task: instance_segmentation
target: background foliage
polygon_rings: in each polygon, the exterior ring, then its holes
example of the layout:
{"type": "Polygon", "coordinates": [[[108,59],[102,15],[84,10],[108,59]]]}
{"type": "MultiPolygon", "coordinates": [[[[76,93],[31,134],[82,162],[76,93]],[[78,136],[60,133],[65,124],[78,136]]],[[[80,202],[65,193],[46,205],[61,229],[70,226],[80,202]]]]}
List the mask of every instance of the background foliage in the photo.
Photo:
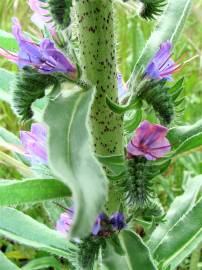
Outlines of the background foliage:
{"type": "MultiPolygon", "coordinates": [[[[185,100],[185,110],[183,115],[181,115],[179,120],[184,124],[189,123],[193,123],[201,118],[202,106],[202,18],[201,14],[202,6],[202,0],[195,0],[191,14],[185,26],[185,29],[175,49],[175,59],[179,59],[183,52],[188,52],[188,58],[198,56],[183,67],[183,73],[185,76],[185,100]]],[[[120,71],[122,72],[125,80],[127,81],[134,65],[153,27],[153,22],[147,22],[137,19],[135,11],[130,8],[123,10],[119,1],[117,1],[116,8],[116,14],[117,18],[115,26],[118,40],[117,47],[120,71]],[[134,36],[140,37],[134,40],[134,36]]],[[[202,173],[202,149],[198,148],[192,152],[188,152],[179,159],[173,161],[165,175],[156,179],[156,189],[165,209],[168,209],[176,196],[182,194],[188,177],[193,177],[202,173]]],[[[30,21],[31,12],[25,0],[5,0],[0,2],[0,28],[10,32],[11,24],[11,17],[16,16],[20,19],[24,29],[41,36],[41,34],[30,21]]],[[[39,269],[34,268],[41,256],[44,255],[45,251],[37,251],[30,248],[24,248],[18,244],[2,239],[0,241],[0,248],[6,255],[10,259],[14,261],[17,265],[22,266],[26,260],[34,260],[30,266],[28,264],[24,269],[39,269]]],[[[0,126],[4,127],[14,133],[18,135],[19,130],[28,128],[29,123],[24,126],[24,123],[19,124],[9,105],[5,101],[0,101],[0,126]]],[[[178,270],[197,270],[202,269],[202,256],[200,253],[201,247],[199,246],[190,257],[184,260],[178,270]]],[[[8,166],[8,161],[0,154],[0,178],[9,179],[17,179],[21,177],[11,162],[8,166]]],[[[68,266],[63,266],[53,257],[43,257],[43,262],[38,263],[45,266],[43,269],[67,269],[68,266]]],[[[16,71],[16,66],[9,63],[5,60],[1,58],[0,67],[6,68],[13,71],[16,71]]],[[[41,210],[39,204],[38,208],[26,210],[34,219],[39,219],[37,211],[41,210]]],[[[47,225],[52,226],[46,221],[47,225]]]]}

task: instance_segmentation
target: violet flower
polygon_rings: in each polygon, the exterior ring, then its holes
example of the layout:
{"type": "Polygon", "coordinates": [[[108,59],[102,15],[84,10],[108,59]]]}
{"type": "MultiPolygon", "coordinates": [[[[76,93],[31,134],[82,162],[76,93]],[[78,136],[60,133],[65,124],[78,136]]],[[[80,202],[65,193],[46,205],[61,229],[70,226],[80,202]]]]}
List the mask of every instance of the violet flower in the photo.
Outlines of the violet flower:
{"type": "Polygon", "coordinates": [[[24,148],[24,155],[30,160],[32,164],[45,164],[45,166],[48,162],[48,159],[46,146],[47,140],[47,133],[46,129],[43,125],[38,123],[34,123],[31,127],[31,131],[20,131],[20,139],[22,144],[24,148]]]}
{"type": "Polygon", "coordinates": [[[172,54],[171,49],[172,51],[172,45],[170,41],[166,41],[160,45],[160,49],[159,50],[151,60],[147,66],[145,72],[145,76],[150,78],[156,80],[166,79],[168,81],[172,81],[172,74],[177,72],[180,68],[182,66],[178,64],[179,60],[175,63],[171,58],[172,54]]]}
{"type": "Polygon", "coordinates": [[[68,208],[65,212],[61,214],[59,219],[56,224],[56,230],[62,234],[66,236],[67,236],[67,235],[70,230],[73,223],[74,212],[73,208],[68,208]]]}
{"type": "Polygon", "coordinates": [[[105,214],[103,213],[99,214],[94,225],[92,230],[92,234],[95,236],[99,235],[108,236],[112,234],[112,232],[119,231],[125,227],[126,226],[123,213],[117,212],[113,214],[112,214],[110,218],[105,214]]]}
{"type": "Polygon", "coordinates": [[[119,212],[117,212],[113,214],[110,218],[110,223],[115,231],[119,231],[123,229],[126,225],[125,223],[125,219],[123,213],[119,212]]]}
{"type": "Polygon", "coordinates": [[[67,74],[68,77],[72,79],[76,79],[77,75],[77,70],[75,66],[55,47],[53,42],[48,39],[43,39],[39,45],[35,43],[30,39],[24,36],[23,31],[22,33],[21,27],[18,20],[14,17],[12,31],[19,45],[20,49],[18,55],[5,50],[0,49],[0,55],[5,57],[10,60],[18,64],[20,68],[24,68],[26,66],[31,66],[37,70],[42,73],[47,73],[61,72],[67,74]]]}
{"type": "Polygon", "coordinates": [[[92,230],[92,234],[95,236],[99,234],[102,230],[109,222],[109,220],[106,214],[102,213],[100,213],[97,218],[94,225],[92,230]]]}
{"type": "Polygon", "coordinates": [[[154,124],[152,124],[145,120],[140,125],[137,129],[134,136],[129,143],[127,147],[128,154],[134,156],[144,156],[146,159],[151,160],[155,160],[162,157],[168,152],[171,150],[171,146],[167,138],[166,137],[168,130],[166,127],[160,125],[154,124]]]}
{"type": "Polygon", "coordinates": [[[118,93],[118,97],[120,101],[122,100],[127,93],[128,89],[127,85],[123,80],[122,74],[120,73],[117,74],[117,79],[118,93]]]}
{"type": "Polygon", "coordinates": [[[43,2],[39,0],[28,0],[28,3],[30,7],[34,13],[31,18],[32,22],[36,25],[41,29],[43,29],[45,25],[54,37],[56,32],[55,29],[54,24],[48,10],[48,4],[47,2],[43,2]]]}

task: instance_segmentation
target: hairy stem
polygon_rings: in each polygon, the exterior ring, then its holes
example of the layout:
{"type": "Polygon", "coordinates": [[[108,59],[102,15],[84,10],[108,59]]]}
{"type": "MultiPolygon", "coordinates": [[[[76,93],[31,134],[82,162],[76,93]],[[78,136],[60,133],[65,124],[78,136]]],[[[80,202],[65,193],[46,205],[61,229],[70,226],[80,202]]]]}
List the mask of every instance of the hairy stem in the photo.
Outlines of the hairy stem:
{"type": "Polygon", "coordinates": [[[102,155],[118,155],[123,153],[123,138],[122,117],[119,115],[112,112],[106,104],[106,95],[114,102],[118,102],[116,71],[115,42],[114,37],[113,13],[112,0],[83,0],[81,1],[76,1],[76,10],[78,21],[79,43],[80,55],[84,79],[96,87],[96,92],[92,106],[91,115],[91,120],[92,134],[94,141],[94,145],[96,153],[102,155]]]}

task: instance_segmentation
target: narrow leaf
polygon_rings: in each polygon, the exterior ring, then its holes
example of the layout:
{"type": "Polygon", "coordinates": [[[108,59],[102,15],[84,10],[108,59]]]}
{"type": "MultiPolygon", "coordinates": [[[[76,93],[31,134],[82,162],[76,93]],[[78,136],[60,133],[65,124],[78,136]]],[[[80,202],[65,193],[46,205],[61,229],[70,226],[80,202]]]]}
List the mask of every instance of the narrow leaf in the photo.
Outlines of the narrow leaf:
{"type": "Polygon", "coordinates": [[[0,269],[5,270],[20,270],[20,268],[19,268],[14,264],[0,251],[0,269]]]}
{"type": "Polygon", "coordinates": [[[92,153],[91,144],[87,123],[89,116],[89,111],[94,93],[93,89],[86,92],[75,92],[66,97],[60,96],[53,101],[51,99],[45,112],[44,118],[49,127],[49,141],[48,139],[50,165],[52,170],[58,178],[68,186],[72,190],[76,211],[74,222],[71,233],[72,235],[80,238],[85,236],[91,231],[93,224],[105,201],[107,189],[106,185],[107,181],[104,173],[100,165],[93,155],[92,153]]]}
{"type": "Polygon", "coordinates": [[[193,136],[198,134],[202,132],[202,120],[200,120],[195,123],[196,124],[183,126],[172,128],[170,129],[167,136],[171,144],[176,148],[182,143],[186,140],[193,136]]]}
{"type": "Polygon", "coordinates": [[[158,246],[154,254],[157,261],[162,262],[162,268],[165,269],[170,265],[171,270],[176,269],[179,264],[202,242],[202,197],[191,210],[177,222],[173,228],[163,237],[158,246]]]}
{"type": "Polygon", "coordinates": [[[71,248],[74,248],[74,245],[67,241],[67,239],[54,230],[52,230],[28,216],[17,210],[7,207],[0,207],[0,235],[12,240],[31,247],[49,252],[62,257],[68,258],[69,252],[71,248]]]}
{"type": "Polygon", "coordinates": [[[35,203],[41,201],[59,198],[69,196],[72,194],[65,185],[59,181],[54,179],[29,179],[21,181],[10,180],[0,181],[0,206],[9,206],[19,204],[35,203]]]}
{"type": "Polygon", "coordinates": [[[138,269],[157,270],[152,259],[148,249],[139,236],[135,233],[131,231],[125,230],[120,233],[120,240],[125,251],[125,255],[129,270],[138,269]]]}
{"type": "Polygon", "coordinates": [[[194,178],[190,178],[186,186],[185,191],[181,196],[176,197],[176,198],[171,205],[169,209],[165,218],[165,222],[160,224],[154,231],[152,234],[148,243],[148,246],[153,254],[158,247],[161,240],[176,223],[192,208],[198,194],[202,187],[202,175],[200,175],[194,178]]]}

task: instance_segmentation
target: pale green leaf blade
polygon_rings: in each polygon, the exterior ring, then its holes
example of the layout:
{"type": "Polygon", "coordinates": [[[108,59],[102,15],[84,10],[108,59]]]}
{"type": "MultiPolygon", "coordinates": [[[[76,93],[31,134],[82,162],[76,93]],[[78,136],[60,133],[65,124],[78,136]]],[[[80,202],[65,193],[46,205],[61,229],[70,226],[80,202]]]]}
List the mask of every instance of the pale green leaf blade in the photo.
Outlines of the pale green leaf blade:
{"type": "Polygon", "coordinates": [[[9,103],[10,105],[11,103],[11,92],[9,92],[10,83],[13,81],[15,74],[5,69],[1,68],[0,69],[0,99],[9,103]]]}
{"type": "Polygon", "coordinates": [[[179,146],[174,153],[173,156],[175,156],[179,154],[193,150],[195,148],[202,146],[202,132],[200,133],[199,133],[187,139],[182,143],[179,146]]]}
{"type": "Polygon", "coordinates": [[[102,264],[104,265],[104,269],[109,270],[120,270],[124,269],[125,270],[129,270],[126,260],[125,256],[122,256],[116,253],[113,246],[108,242],[107,243],[106,247],[103,251],[102,256],[102,264]]]}
{"type": "Polygon", "coordinates": [[[137,234],[133,232],[128,230],[125,230],[120,233],[120,240],[124,250],[125,250],[125,255],[129,270],[138,269],[157,270],[156,266],[155,266],[151,256],[149,250],[146,246],[143,241],[137,234]]]}
{"type": "Polygon", "coordinates": [[[202,120],[200,120],[198,121],[192,125],[181,126],[172,128],[169,130],[168,135],[167,134],[169,140],[174,147],[175,148],[176,148],[185,141],[191,137],[198,134],[202,132],[202,120]]]}
{"type": "Polygon", "coordinates": [[[69,188],[59,181],[54,179],[29,179],[27,180],[16,181],[14,180],[6,180],[4,181],[0,180],[0,206],[10,206],[18,204],[36,203],[37,202],[69,196],[71,195],[69,188]]]}
{"type": "Polygon", "coordinates": [[[1,48],[14,52],[18,50],[18,46],[17,42],[15,38],[12,34],[0,29],[0,48],[1,48]]]}
{"type": "Polygon", "coordinates": [[[150,60],[158,50],[161,43],[170,40],[174,46],[179,37],[181,32],[192,5],[192,0],[169,0],[167,7],[164,13],[161,17],[154,32],[151,35],[142,53],[135,66],[132,74],[130,80],[131,82],[135,78],[137,73],[139,72],[141,68],[146,66],[150,60]]]}
{"type": "Polygon", "coordinates": [[[148,246],[153,254],[158,247],[161,240],[178,221],[180,219],[192,208],[196,199],[196,198],[202,187],[202,175],[198,176],[190,179],[187,184],[185,191],[181,196],[176,197],[176,198],[171,205],[169,209],[165,218],[165,222],[160,224],[154,231],[151,236],[148,243],[148,246]]]}
{"type": "Polygon", "coordinates": [[[172,270],[176,269],[177,266],[202,242],[202,197],[191,210],[179,220],[171,230],[163,237],[156,250],[154,256],[157,261],[162,262],[162,269],[166,269],[170,265],[172,270]]]}
{"type": "Polygon", "coordinates": [[[97,216],[105,202],[107,189],[107,181],[101,166],[92,154],[91,143],[87,123],[89,115],[89,111],[94,93],[93,89],[86,92],[75,92],[66,97],[60,96],[53,101],[50,101],[45,112],[44,120],[49,127],[49,159],[51,168],[55,175],[68,186],[72,190],[76,211],[74,222],[72,229],[71,235],[80,238],[87,235],[91,230],[97,216]]]}
{"type": "Polygon", "coordinates": [[[19,268],[13,263],[0,251],[0,269],[3,270],[20,270],[20,268],[19,268]]]}
{"type": "Polygon", "coordinates": [[[49,252],[62,257],[68,258],[70,249],[74,249],[74,245],[67,241],[67,239],[54,230],[49,229],[48,227],[40,223],[33,219],[29,216],[24,214],[18,210],[7,207],[0,207],[0,235],[12,240],[31,247],[49,252]]]}

